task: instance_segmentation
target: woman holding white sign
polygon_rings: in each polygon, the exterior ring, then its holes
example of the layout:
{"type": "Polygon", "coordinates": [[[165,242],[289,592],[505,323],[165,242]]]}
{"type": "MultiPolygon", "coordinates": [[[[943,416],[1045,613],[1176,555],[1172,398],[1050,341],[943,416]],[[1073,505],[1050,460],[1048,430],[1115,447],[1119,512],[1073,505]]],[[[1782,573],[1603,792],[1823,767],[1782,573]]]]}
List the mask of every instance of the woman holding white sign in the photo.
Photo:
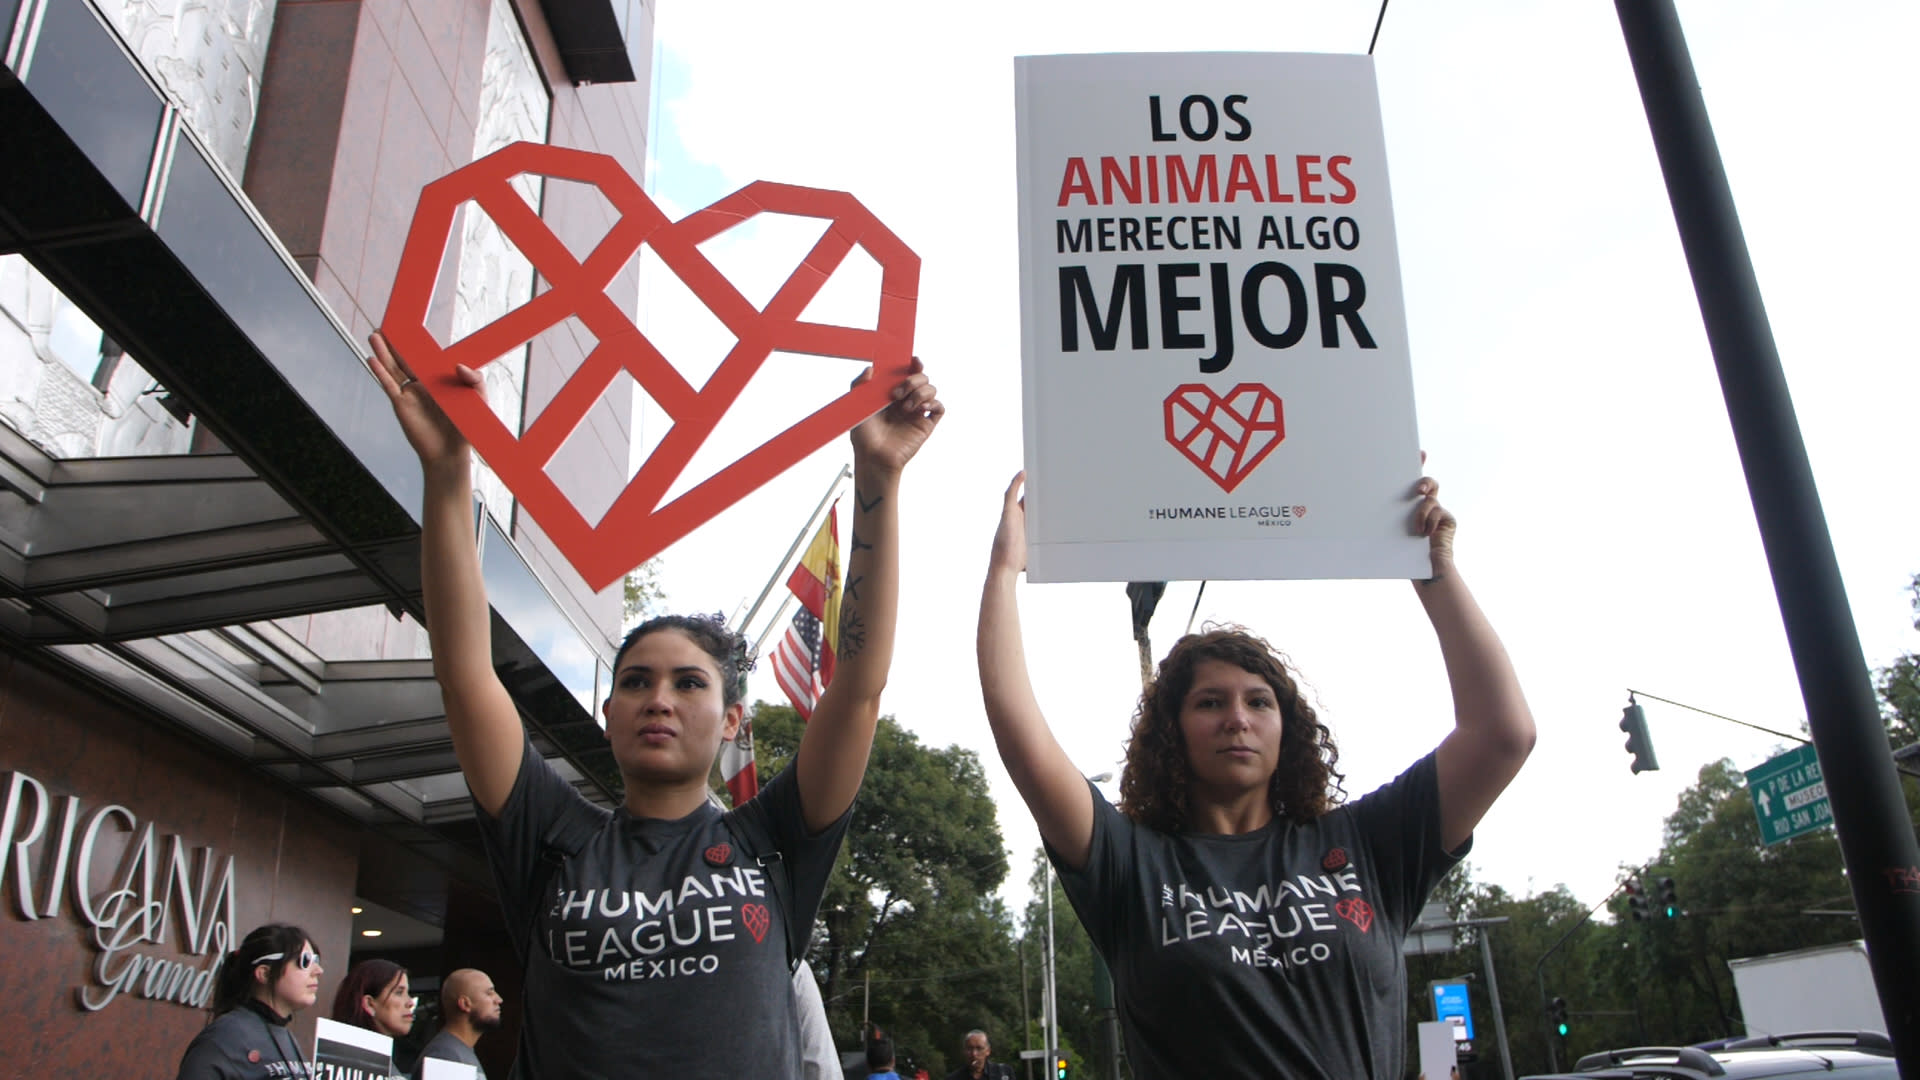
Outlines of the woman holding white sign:
{"type": "Polygon", "coordinates": [[[315,1004],[324,969],[308,935],[298,927],[270,923],[255,929],[222,960],[211,1005],[214,1017],[192,1040],[180,1063],[176,1080],[289,1080],[311,1076],[310,1065],[287,1026],[296,1013],[315,1004]]]}
{"type": "Polygon", "coordinates": [[[1420,480],[1413,528],[1429,540],[1433,578],[1413,584],[1438,637],[1454,698],[1455,726],[1439,745],[1383,788],[1343,806],[1334,742],[1269,644],[1241,629],[1213,630],[1181,638],[1160,665],[1133,719],[1117,810],[1078,771],[1050,732],[1031,687],[1022,645],[1014,586],[1026,560],[1025,513],[1018,476],[1006,493],[983,596],[976,646],[986,709],[1003,760],[1037,823],[1066,892],[1112,972],[1130,1059],[1137,1077],[1250,1076],[1399,1079],[1404,1073],[1406,975],[1400,945],[1433,885],[1467,852],[1475,825],[1516,774],[1535,743],[1534,723],[1504,649],[1453,566],[1454,517],[1439,505],[1434,480],[1420,480]]]}
{"type": "MultiPolygon", "coordinates": [[[[611,689],[600,711],[625,787],[623,808],[612,815],[591,805],[534,750],[493,664],[489,607],[475,544],[470,446],[377,333],[373,369],[423,467],[423,589],[434,662],[457,758],[480,813],[481,832],[527,974],[518,1072],[524,1076],[800,1076],[800,1029],[790,979],[791,962],[803,952],[866,767],[891,657],[897,606],[899,479],[945,411],[917,361],[884,408],[852,430],[856,509],[841,614],[837,673],[821,694],[793,763],[743,806],[726,813],[707,803],[708,781],[721,746],[743,723],[745,644],[719,620],[666,615],[631,631],[615,658],[611,689]]],[[[457,377],[477,393],[480,375],[462,366],[457,377]]]]}

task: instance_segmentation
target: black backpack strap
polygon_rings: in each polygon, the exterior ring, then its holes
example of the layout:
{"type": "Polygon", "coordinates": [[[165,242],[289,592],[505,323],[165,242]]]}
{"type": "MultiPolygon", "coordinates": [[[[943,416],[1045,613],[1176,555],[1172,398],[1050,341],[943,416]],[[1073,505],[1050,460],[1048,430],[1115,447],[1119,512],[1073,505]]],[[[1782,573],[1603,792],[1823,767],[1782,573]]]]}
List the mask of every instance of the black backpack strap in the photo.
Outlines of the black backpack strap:
{"type": "Polygon", "coordinates": [[[529,894],[532,899],[523,936],[522,961],[523,971],[527,960],[526,951],[532,948],[541,907],[545,902],[545,891],[566,860],[580,853],[611,816],[609,812],[581,799],[569,803],[547,828],[542,837],[540,877],[529,894]]]}
{"type": "MultiPolygon", "coordinates": [[[[788,863],[769,837],[758,837],[739,811],[723,814],[723,821],[738,848],[759,867],[769,884],[781,918],[787,921],[793,911],[791,878],[788,863]]],[[[805,950],[805,942],[794,942],[790,922],[785,933],[789,973],[794,973],[805,950]]]]}

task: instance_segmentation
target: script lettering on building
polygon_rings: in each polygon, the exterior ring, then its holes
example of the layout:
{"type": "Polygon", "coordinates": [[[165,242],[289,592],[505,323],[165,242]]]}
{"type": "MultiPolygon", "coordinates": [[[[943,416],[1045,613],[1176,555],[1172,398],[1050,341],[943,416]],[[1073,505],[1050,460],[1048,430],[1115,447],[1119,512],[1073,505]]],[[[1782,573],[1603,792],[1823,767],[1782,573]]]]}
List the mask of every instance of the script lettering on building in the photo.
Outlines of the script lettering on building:
{"type": "Polygon", "coordinates": [[[89,928],[96,952],[90,982],[77,988],[78,1003],[89,1012],[103,1009],[123,993],[203,1009],[209,1002],[221,962],[236,937],[235,859],[206,846],[191,849],[179,835],[160,836],[151,822],[143,825],[129,808],[113,803],[84,813],[79,796],[53,797],[42,783],[21,771],[7,772],[4,811],[0,816],[0,904],[9,890],[18,916],[24,920],[58,917],[64,893],[74,915],[89,928]],[[113,888],[94,889],[96,861],[116,857],[113,888]]]}

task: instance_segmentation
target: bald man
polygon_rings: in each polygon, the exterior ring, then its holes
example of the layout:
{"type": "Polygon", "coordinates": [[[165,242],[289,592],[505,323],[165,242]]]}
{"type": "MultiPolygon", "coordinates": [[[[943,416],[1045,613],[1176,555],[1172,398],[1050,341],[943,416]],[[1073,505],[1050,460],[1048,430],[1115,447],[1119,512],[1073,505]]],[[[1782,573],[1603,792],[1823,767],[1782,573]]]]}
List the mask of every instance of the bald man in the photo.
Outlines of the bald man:
{"type": "Polygon", "coordinates": [[[965,1064],[948,1074],[947,1080],[1013,1080],[1014,1073],[1010,1065],[990,1061],[991,1049],[989,1038],[984,1031],[976,1029],[967,1033],[964,1042],[965,1064]]]}
{"type": "Polygon", "coordinates": [[[429,1058],[452,1061],[473,1066],[478,1080],[486,1080],[486,1073],[473,1049],[483,1034],[500,1026],[503,1000],[488,975],[474,969],[459,969],[448,975],[441,985],[440,998],[443,1028],[422,1050],[422,1063],[415,1076],[425,1073],[424,1061],[429,1058]]]}

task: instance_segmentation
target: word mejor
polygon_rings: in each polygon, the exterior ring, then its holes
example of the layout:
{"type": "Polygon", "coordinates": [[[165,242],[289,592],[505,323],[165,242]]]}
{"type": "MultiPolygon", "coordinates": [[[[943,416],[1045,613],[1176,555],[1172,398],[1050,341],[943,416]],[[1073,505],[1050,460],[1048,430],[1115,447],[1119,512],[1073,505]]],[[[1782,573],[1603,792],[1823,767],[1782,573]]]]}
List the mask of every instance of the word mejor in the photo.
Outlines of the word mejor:
{"type": "Polygon", "coordinates": [[[83,1009],[102,1010],[122,993],[204,1009],[209,1001],[221,963],[234,938],[236,911],[234,857],[218,857],[210,846],[189,850],[179,835],[166,836],[165,857],[153,823],[142,827],[132,811],[116,803],[95,809],[84,821],[79,796],[65,796],[58,830],[50,830],[54,801],[40,781],[18,771],[11,774],[0,830],[0,889],[11,859],[16,903],[21,917],[30,920],[56,916],[70,877],[72,908],[90,928],[98,952],[93,973],[96,985],[79,988],[77,996],[83,1009]],[[176,914],[181,932],[180,952],[207,959],[203,968],[133,950],[140,944],[164,945],[176,914]],[[120,869],[117,887],[101,895],[92,890],[96,860],[116,857],[120,869]],[[35,867],[48,871],[44,890],[35,894],[35,867]]]}

